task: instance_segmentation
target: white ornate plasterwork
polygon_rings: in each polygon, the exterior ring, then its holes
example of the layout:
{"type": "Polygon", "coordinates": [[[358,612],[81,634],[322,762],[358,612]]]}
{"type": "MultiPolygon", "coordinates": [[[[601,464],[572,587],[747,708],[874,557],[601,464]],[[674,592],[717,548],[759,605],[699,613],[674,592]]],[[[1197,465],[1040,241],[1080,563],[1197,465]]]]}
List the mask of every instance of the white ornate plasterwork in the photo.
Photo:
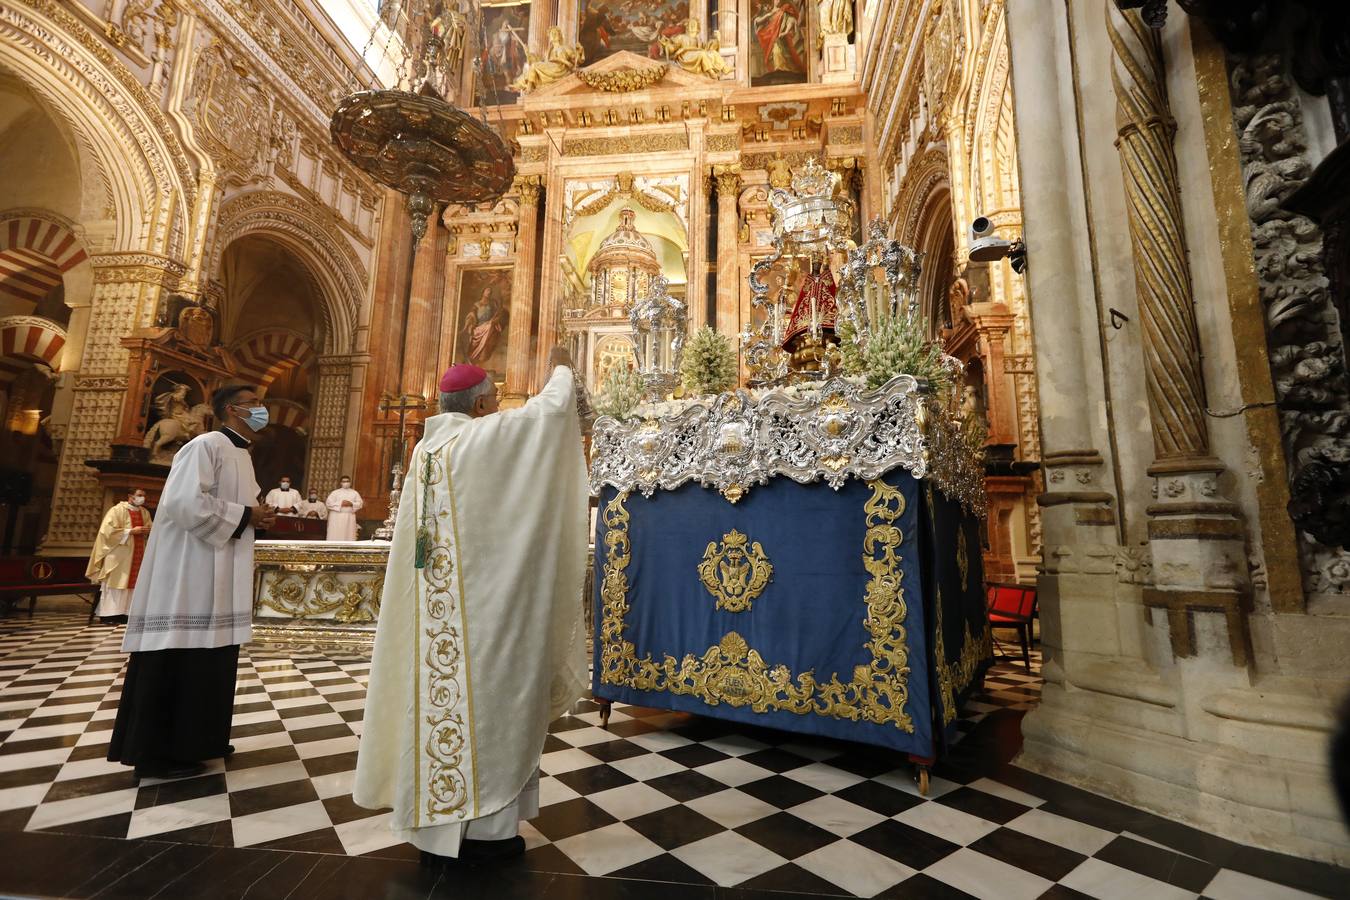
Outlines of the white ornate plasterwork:
{"type": "Polygon", "coordinates": [[[98,162],[108,208],[97,213],[118,223],[113,246],[119,249],[146,249],[148,239],[152,247],[178,256],[196,188],[186,155],[161,110],[133,75],[80,21],[50,0],[35,0],[30,5],[0,4],[0,62],[15,72],[59,114],[69,122],[86,153],[98,162]]]}

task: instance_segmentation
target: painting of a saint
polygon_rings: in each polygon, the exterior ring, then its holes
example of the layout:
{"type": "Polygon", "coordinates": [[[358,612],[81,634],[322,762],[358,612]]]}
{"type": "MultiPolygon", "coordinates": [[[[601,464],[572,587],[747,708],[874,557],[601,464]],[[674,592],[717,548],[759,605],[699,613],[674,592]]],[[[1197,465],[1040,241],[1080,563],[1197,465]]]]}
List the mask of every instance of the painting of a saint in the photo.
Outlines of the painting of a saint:
{"type": "Polygon", "coordinates": [[[519,95],[509,86],[520,77],[525,68],[530,12],[530,3],[526,3],[482,6],[483,31],[487,40],[479,55],[478,103],[486,105],[514,103],[519,95]]]}
{"type": "Polygon", "coordinates": [[[468,362],[488,370],[499,378],[505,374],[507,335],[510,302],[511,274],[507,267],[465,269],[461,272],[455,356],[455,362],[468,362]]]}
{"type": "Polygon", "coordinates": [[[629,51],[654,59],[664,58],[660,40],[683,34],[689,14],[689,0],[658,0],[652,3],[641,0],[580,0],[578,42],[584,50],[586,63],[591,64],[620,51],[629,51]]]}
{"type": "Polygon", "coordinates": [[[754,0],[751,28],[752,33],[750,59],[751,83],[756,86],[806,82],[808,68],[806,46],[806,20],[799,5],[791,0],[754,0]]]}

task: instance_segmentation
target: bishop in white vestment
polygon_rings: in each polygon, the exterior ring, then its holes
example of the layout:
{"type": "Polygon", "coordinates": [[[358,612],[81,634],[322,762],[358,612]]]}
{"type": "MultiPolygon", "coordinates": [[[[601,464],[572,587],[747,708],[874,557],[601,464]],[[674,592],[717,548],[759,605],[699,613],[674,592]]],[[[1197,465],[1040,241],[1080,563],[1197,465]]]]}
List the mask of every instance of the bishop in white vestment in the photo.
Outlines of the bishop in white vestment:
{"type": "Polygon", "coordinates": [[[222,430],[199,435],[177,451],[160,497],[159,520],[151,534],[133,597],[122,651],[130,653],[107,759],[135,766],[138,777],[182,778],[202,772],[202,760],[228,756],[239,646],[251,638],[254,529],[271,527],[275,515],[269,506],[255,506],[259,489],[249,453],[249,436],[267,425],[267,411],[251,387],[235,386],[216,390],[211,403],[222,430]]]}
{"type": "Polygon", "coordinates": [[[441,380],[441,414],[429,418],[411,459],[390,551],[352,797],[366,808],[392,807],[391,826],[397,835],[432,856],[480,860],[524,852],[518,821],[538,813],[538,765],[548,723],[584,694],[587,674],[581,597],[585,568],[588,488],[571,370],[559,365],[545,388],[521,408],[497,412],[496,389],[482,368],[458,364],[441,380]]]}
{"type": "Polygon", "coordinates": [[[328,511],[327,522],[327,541],[355,541],[357,537],[356,514],[364,505],[360,494],[351,487],[351,479],[347,476],[342,476],[340,483],[340,487],[329,494],[326,500],[326,506],[328,511]]]}

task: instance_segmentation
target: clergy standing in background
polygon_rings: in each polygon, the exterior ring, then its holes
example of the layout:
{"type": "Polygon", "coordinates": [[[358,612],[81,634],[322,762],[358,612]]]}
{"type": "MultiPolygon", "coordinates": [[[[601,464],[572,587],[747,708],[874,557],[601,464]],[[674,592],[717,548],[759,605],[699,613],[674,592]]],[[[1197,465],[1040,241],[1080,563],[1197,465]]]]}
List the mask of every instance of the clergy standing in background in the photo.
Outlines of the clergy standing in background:
{"type": "Polygon", "coordinates": [[[137,777],[180,778],[201,773],[202,760],[227,756],[234,750],[229,745],[239,647],[251,638],[254,528],[271,528],[276,514],[269,506],[254,506],[259,491],[248,449],[254,434],[266,426],[269,415],[251,386],[230,386],[215,391],[211,405],[222,430],[196,436],[176,452],[157,507],[161,519],[151,535],[133,597],[122,651],[130,653],[107,759],[136,767],[137,777]]]}
{"type": "Polygon", "coordinates": [[[328,514],[327,541],[356,541],[357,535],[356,512],[363,508],[363,501],[359,493],[352,489],[350,477],[343,475],[340,481],[340,487],[329,494],[326,500],[328,514]]]}
{"type": "MultiPolygon", "coordinates": [[[[518,821],[539,814],[538,766],[548,723],[584,694],[587,673],[581,595],[585,568],[588,488],[572,372],[560,363],[545,388],[521,408],[498,412],[497,390],[483,369],[463,363],[450,368],[440,380],[440,415],[429,418],[411,459],[391,547],[373,657],[353,795],[356,803],[371,809],[392,807],[391,826],[398,837],[418,847],[429,865],[444,857],[479,862],[523,853],[518,821]]],[[[552,359],[565,363],[567,353],[558,348],[552,359]]]]}
{"type": "Polygon", "coordinates": [[[279,487],[271,489],[265,498],[264,503],[273,508],[281,515],[293,516],[299,514],[298,509],[301,499],[301,495],[299,491],[292,488],[290,476],[282,475],[279,481],[279,487]]]}
{"type": "Polygon", "coordinates": [[[125,623],[143,557],[146,541],[152,525],[150,513],[144,507],[146,496],[142,489],[134,489],[121,501],[108,510],[102,521],[85,574],[90,581],[100,585],[99,604],[95,612],[105,624],[125,623]]]}
{"type": "Polygon", "coordinates": [[[298,515],[305,518],[326,519],[328,510],[326,504],[318,500],[317,491],[311,487],[308,493],[308,498],[298,504],[297,511],[298,515]]]}

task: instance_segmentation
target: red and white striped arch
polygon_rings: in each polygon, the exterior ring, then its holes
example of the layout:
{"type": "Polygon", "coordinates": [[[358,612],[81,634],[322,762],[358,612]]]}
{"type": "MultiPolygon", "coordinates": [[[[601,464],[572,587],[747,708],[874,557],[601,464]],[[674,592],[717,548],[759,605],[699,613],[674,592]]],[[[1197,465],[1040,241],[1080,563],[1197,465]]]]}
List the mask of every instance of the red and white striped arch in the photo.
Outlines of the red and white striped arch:
{"type": "Polygon", "coordinates": [[[57,222],[25,215],[0,222],[0,298],[19,301],[34,306],[45,298],[62,280],[63,274],[87,259],[87,254],[73,233],[57,222]]]}
{"type": "Polygon", "coordinates": [[[0,384],[9,384],[21,372],[35,362],[44,364],[54,371],[59,371],[66,339],[66,331],[57,323],[40,317],[30,316],[0,317],[0,384]]]}
{"type": "Polygon", "coordinates": [[[294,401],[279,399],[264,399],[263,403],[269,411],[269,423],[303,432],[307,430],[309,422],[309,413],[307,409],[294,401]]]}
{"type": "Polygon", "coordinates": [[[313,348],[305,338],[293,332],[281,330],[270,330],[252,334],[234,345],[233,352],[239,365],[239,377],[257,385],[260,390],[265,388],[282,373],[291,368],[307,366],[314,358],[313,348]]]}

